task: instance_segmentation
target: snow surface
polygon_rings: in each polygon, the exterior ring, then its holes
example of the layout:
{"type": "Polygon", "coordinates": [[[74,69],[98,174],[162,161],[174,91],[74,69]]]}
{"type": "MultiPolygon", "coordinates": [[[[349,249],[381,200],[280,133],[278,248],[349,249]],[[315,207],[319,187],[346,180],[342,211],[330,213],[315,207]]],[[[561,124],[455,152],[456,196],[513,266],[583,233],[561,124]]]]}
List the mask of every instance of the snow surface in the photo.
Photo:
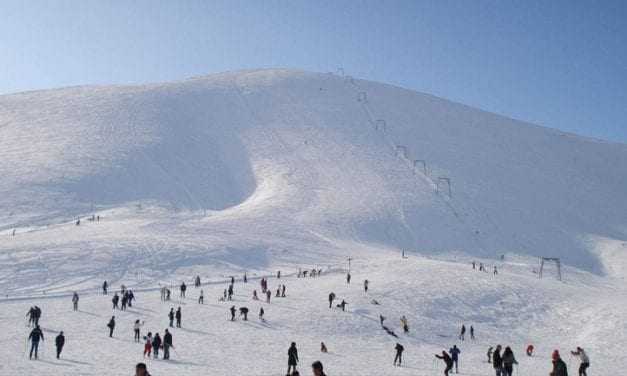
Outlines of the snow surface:
{"type": "MultiPolygon", "coordinates": [[[[290,340],[300,344],[304,365],[320,357],[334,374],[432,374],[432,353],[451,346],[461,322],[474,323],[480,337],[476,344],[462,346],[464,367],[473,365],[469,374],[492,374],[483,360],[488,344],[512,344],[521,363],[520,374],[547,374],[551,349],[582,345],[590,350],[595,374],[610,374],[626,364],[617,347],[625,340],[627,207],[627,146],[580,137],[516,121],[402,88],[335,75],[284,70],[263,70],[220,74],[174,83],[129,87],[78,87],[0,96],[0,289],[4,296],[0,324],[11,357],[0,363],[0,374],[128,374],[142,351],[132,340],[130,325],[135,318],[145,319],[153,332],[163,328],[167,306],[160,303],[154,286],[188,280],[196,274],[213,283],[205,288],[208,304],[199,308],[188,299],[183,307],[189,326],[175,332],[176,362],[151,362],[156,374],[280,374],[290,340]],[[316,265],[329,270],[329,276],[310,280],[288,279],[288,298],[270,304],[267,324],[225,322],[227,306],[215,302],[228,275],[261,275],[281,269],[287,272],[316,265]],[[46,359],[33,363],[22,357],[27,331],[23,316],[32,303],[44,307],[43,325],[49,337],[62,328],[68,337],[67,361],[53,361],[49,344],[46,359]],[[115,287],[123,283],[139,291],[138,307],[120,315],[117,340],[109,340],[104,333],[110,300],[92,294],[105,278],[115,287]],[[414,330],[404,339],[408,367],[397,371],[390,366],[394,341],[377,327],[379,310],[393,322],[406,313],[414,330]],[[356,285],[347,290],[342,281],[347,256],[355,257],[355,281],[372,280],[373,293],[383,306],[373,306],[356,285]],[[539,255],[560,257],[565,265],[565,282],[537,278],[537,259],[539,255]],[[496,278],[467,270],[472,258],[491,264],[505,254],[504,271],[496,278]],[[329,291],[348,296],[350,313],[329,312],[324,306],[329,291]],[[80,291],[85,312],[71,313],[67,293],[80,291]],[[522,359],[522,348],[531,341],[539,349],[539,358],[522,359]],[[317,351],[321,339],[333,352],[323,357],[317,351]],[[451,196],[446,186],[438,183],[440,176],[451,179],[451,196]],[[92,214],[101,216],[99,223],[86,220],[92,214]],[[400,249],[406,249],[409,259],[399,259],[400,249]]],[[[237,296],[256,312],[257,305],[248,302],[252,283],[237,296]]]]}

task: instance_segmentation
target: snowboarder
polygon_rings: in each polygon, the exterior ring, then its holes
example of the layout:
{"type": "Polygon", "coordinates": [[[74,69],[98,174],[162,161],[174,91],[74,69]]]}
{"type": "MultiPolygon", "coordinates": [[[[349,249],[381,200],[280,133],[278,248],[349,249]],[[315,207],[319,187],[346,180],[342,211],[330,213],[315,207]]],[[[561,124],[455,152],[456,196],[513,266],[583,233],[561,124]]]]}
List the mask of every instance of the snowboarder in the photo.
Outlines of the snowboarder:
{"type": "Polygon", "coordinates": [[[396,352],[393,364],[395,366],[401,366],[402,358],[402,354],[404,350],[404,347],[399,343],[397,343],[395,347],[396,352]]]}
{"type": "Polygon", "coordinates": [[[259,318],[261,321],[265,321],[264,316],[265,312],[262,306],[259,311],[259,318]]]}
{"type": "Polygon", "coordinates": [[[475,340],[474,332],[474,328],[471,324],[470,329],[470,336],[471,340],[475,340]]]}
{"type": "Polygon", "coordinates": [[[513,365],[518,363],[515,358],[513,352],[509,346],[507,346],[504,351],[502,356],[504,376],[512,376],[513,374],[513,365]]]}
{"type": "Polygon", "coordinates": [[[321,362],[319,361],[314,361],[316,362],[312,363],[312,371],[314,376],[326,376],[326,375],[323,370],[323,366],[321,362]]]}
{"type": "Polygon", "coordinates": [[[366,278],[366,280],[364,280],[364,292],[366,293],[368,292],[368,288],[369,282],[366,278]]]}
{"type": "Polygon", "coordinates": [[[502,376],[503,372],[503,364],[501,355],[500,351],[501,351],[501,344],[497,345],[495,350],[492,356],[492,361],[493,367],[495,371],[496,376],[502,376]]]}
{"type": "Polygon", "coordinates": [[[249,311],[247,307],[240,307],[239,310],[240,316],[244,315],[244,321],[247,321],[247,317],[248,311],[249,311]]]}
{"type": "Polygon", "coordinates": [[[462,352],[456,346],[455,344],[449,351],[452,361],[455,367],[455,373],[458,373],[458,368],[459,354],[462,352]]]}
{"type": "Polygon", "coordinates": [[[174,317],[175,315],[174,310],[172,307],[168,314],[169,322],[169,327],[174,327],[173,323],[174,321],[174,317]]]}
{"type": "Polygon", "coordinates": [[[77,293],[78,292],[74,292],[73,294],[72,301],[73,305],[73,309],[74,311],[78,311],[78,305],[79,297],[77,293]]]}
{"type": "Polygon", "coordinates": [[[531,344],[529,344],[526,349],[526,353],[529,357],[533,356],[534,346],[531,344]]]}
{"type": "Polygon", "coordinates": [[[554,350],[552,354],[552,359],[553,369],[551,373],[550,372],[550,376],[568,376],[567,367],[566,365],[561,358],[558,350],[554,350]]]}
{"type": "Polygon", "coordinates": [[[33,353],[34,351],[35,359],[38,359],[38,351],[39,343],[40,341],[44,341],[44,336],[42,331],[39,326],[40,325],[36,325],[35,327],[30,333],[28,338],[31,342],[31,347],[29,355],[29,359],[32,359],[33,353]]]}
{"type": "Polygon", "coordinates": [[[286,375],[290,376],[290,369],[291,369],[296,372],[296,368],[298,361],[298,355],[296,346],[295,342],[292,342],[289,349],[288,350],[288,369],[286,375]]]}
{"type": "Polygon", "coordinates": [[[118,306],[119,299],[119,295],[118,297],[117,291],[112,298],[113,310],[120,308],[118,306]]]}
{"type": "Polygon", "coordinates": [[[587,376],[587,369],[590,365],[590,361],[588,356],[584,349],[580,347],[577,347],[576,351],[571,351],[571,354],[580,358],[580,366],[578,370],[578,372],[579,376],[587,376]]]}
{"type": "Polygon", "coordinates": [[[321,352],[324,353],[328,353],[328,350],[324,342],[321,342],[321,352]]]}
{"type": "Polygon", "coordinates": [[[329,308],[332,308],[332,304],[335,299],[336,295],[332,292],[331,292],[328,297],[329,303],[329,308]]]}
{"type": "Polygon", "coordinates": [[[488,363],[492,363],[492,353],[493,348],[494,347],[490,346],[487,352],[488,363]]]}
{"type": "Polygon", "coordinates": [[[231,306],[230,310],[231,316],[231,321],[235,321],[235,316],[236,310],[235,306],[231,306]]]}
{"type": "Polygon", "coordinates": [[[109,337],[112,337],[114,331],[115,325],[115,316],[112,316],[109,322],[108,322],[107,326],[109,329],[109,337]]]}
{"type": "Polygon", "coordinates": [[[186,291],[187,287],[185,283],[183,281],[180,286],[180,298],[185,298],[186,296],[186,291]]]}
{"type": "Polygon", "coordinates": [[[163,339],[163,350],[164,348],[163,359],[165,360],[170,358],[170,348],[174,348],[171,333],[167,330],[169,329],[165,329],[165,333],[163,339]]]}
{"type": "Polygon", "coordinates": [[[460,333],[459,338],[461,341],[465,341],[464,340],[466,329],[465,325],[462,325],[460,333]]]}
{"type": "Polygon", "coordinates": [[[408,321],[406,317],[406,316],[403,315],[400,320],[404,333],[408,333],[409,331],[408,321]]]}
{"type": "Polygon", "coordinates": [[[135,376],[150,376],[150,375],[147,370],[146,364],[142,363],[138,363],[136,366],[135,372],[135,376]]]}
{"type": "Polygon", "coordinates": [[[162,340],[159,335],[159,333],[156,333],[153,339],[152,344],[153,354],[155,359],[158,359],[159,352],[159,348],[160,350],[162,344],[162,340]]]}
{"type": "MultiPolygon", "coordinates": [[[[175,314],[176,322],[176,326],[177,328],[181,328],[181,322],[182,316],[181,307],[179,306],[175,314]]],[[[164,338],[165,340],[165,337],[164,338]]]]}
{"type": "Polygon", "coordinates": [[[133,327],[134,333],[134,341],[138,343],[140,342],[140,330],[143,325],[143,322],[140,323],[140,321],[138,318],[134,323],[133,327]]]}
{"type": "Polygon", "coordinates": [[[445,376],[449,376],[449,373],[452,369],[453,365],[453,361],[452,359],[447,352],[443,350],[441,356],[436,354],[435,357],[444,361],[446,366],[444,373],[445,376]]]}
{"type": "Polygon", "coordinates": [[[150,358],[152,350],[152,340],[153,342],[152,334],[151,332],[147,332],[149,333],[145,336],[144,337],[144,350],[143,355],[145,359],[146,355],[150,358]]]}
{"type": "Polygon", "coordinates": [[[65,338],[62,330],[59,334],[55,339],[56,353],[56,358],[59,359],[64,345],[65,343],[65,338]]]}

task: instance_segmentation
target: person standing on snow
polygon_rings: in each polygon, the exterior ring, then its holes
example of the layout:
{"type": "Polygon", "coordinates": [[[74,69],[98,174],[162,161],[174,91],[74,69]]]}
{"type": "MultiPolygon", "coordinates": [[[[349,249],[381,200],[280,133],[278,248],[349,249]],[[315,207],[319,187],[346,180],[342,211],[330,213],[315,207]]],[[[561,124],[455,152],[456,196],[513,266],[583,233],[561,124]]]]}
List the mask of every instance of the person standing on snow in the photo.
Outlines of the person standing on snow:
{"type": "Polygon", "coordinates": [[[292,342],[289,349],[288,350],[288,367],[287,374],[285,375],[290,375],[290,369],[291,369],[296,372],[296,368],[298,361],[298,354],[295,342],[292,342]]]}
{"type": "Polygon", "coordinates": [[[459,337],[460,340],[463,341],[464,341],[464,340],[466,329],[465,325],[462,325],[461,330],[459,337]]]}
{"type": "Polygon", "coordinates": [[[176,326],[177,328],[181,328],[181,322],[182,316],[181,307],[179,306],[177,310],[175,315],[176,319],[176,326]]]}
{"type": "Polygon", "coordinates": [[[163,339],[163,347],[164,351],[163,358],[165,360],[170,359],[170,348],[174,348],[173,343],[172,336],[168,329],[165,329],[165,333],[163,339]]]}
{"type": "Polygon", "coordinates": [[[259,311],[259,318],[261,321],[265,321],[264,316],[265,312],[262,306],[259,311]]]}
{"type": "Polygon", "coordinates": [[[78,311],[78,305],[79,297],[77,293],[78,292],[74,292],[73,294],[72,301],[73,305],[73,309],[74,311],[78,311]]]}
{"type": "Polygon", "coordinates": [[[446,366],[444,373],[445,376],[449,376],[449,373],[452,369],[453,365],[453,361],[446,351],[443,350],[441,356],[436,354],[435,357],[444,361],[446,366]]]}
{"type": "Polygon", "coordinates": [[[492,357],[492,362],[495,373],[496,376],[502,376],[503,374],[503,364],[501,355],[500,351],[501,351],[501,344],[497,345],[492,357]]]}
{"type": "Polygon", "coordinates": [[[140,323],[140,321],[138,318],[134,323],[133,327],[134,333],[134,341],[138,343],[140,342],[140,330],[143,325],[143,322],[140,323]]]}
{"type": "Polygon", "coordinates": [[[407,318],[403,315],[400,320],[404,333],[408,333],[409,332],[409,328],[407,318]]]}
{"type": "Polygon", "coordinates": [[[312,371],[314,376],[326,376],[326,375],[323,370],[323,366],[321,362],[319,361],[314,361],[316,362],[312,363],[312,371]]]}
{"type": "Polygon", "coordinates": [[[566,365],[561,358],[558,350],[554,350],[552,354],[552,359],[553,369],[551,373],[550,372],[550,376],[568,376],[567,367],[566,365]]]}
{"type": "Polygon", "coordinates": [[[534,346],[531,344],[529,344],[526,349],[526,353],[529,357],[533,356],[534,346]]]}
{"type": "Polygon", "coordinates": [[[153,342],[152,334],[153,333],[149,332],[148,333],[144,338],[144,349],[143,356],[145,359],[146,355],[150,358],[152,350],[152,340],[153,342]]]}
{"type": "Polygon", "coordinates": [[[504,376],[512,376],[513,374],[513,365],[518,363],[515,358],[513,352],[509,346],[507,346],[504,351],[502,356],[503,366],[503,372],[504,376]]]}
{"type": "Polygon", "coordinates": [[[35,359],[38,359],[38,351],[39,343],[40,341],[44,341],[44,336],[42,331],[39,326],[40,325],[36,325],[29,335],[28,340],[32,341],[31,342],[31,347],[29,355],[29,359],[32,359],[33,353],[34,351],[35,359]]]}
{"type": "Polygon", "coordinates": [[[248,311],[249,311],[247,307],[241,307],[239,308],[240,316],[244,315],[244,321],[247,321],[247,317],[248,311]]]}
{"type": "Polygon", "coordinates": [[[109,329],[109,337],[111,338],[113,334],[115,326],[115,316],[112,316],[110,320],[107,325],[107,326],[109,329]]]}
{"type": "Polygon", "coordinates": [[[161,348],[162,342],[161,337],[160,339],[159,333],[156,333],[152,341],[152,347],[154,358],[154,359],[158,359],[159,349],[161,348]]]}
{"type": "Polygon", "coordinates": [[[65,338],[62,330],[59,334],[55,339],[56,353],[56,358],[59,359],[64,345],[65,343],[65,338]]]}
{"type": "Polygon", "coordinates": [[[402,358],[402,354],[404,350],[404,347],[399,343],[397,343],[395,347],[396,352],[393,364],[396,367],[398,363],[399,368],[401,366],[402,358]]]}
{"type": "Polygon", "coordinates": [[[180,298],[185,298],[186,296],[186,291],[187,287],[185,283],[183,281],[182,284],[180,286],[180,298]]]}
{"type": "Polygon", "coordinates": [[[588,356],[582,347],[577,347],[576,351],[571,351],[571,354],[580,358],[581,363],[578,372],[579,376],[587,376],[587,369],[590,365],[590,361],[588,356]]]}
{"type": "Polygon", "coordinates": [[[236,309],[234,305],[233,306],[232,305],[230,309],[231,317],[231,321],[235,321],[235,317],[236,309]]]}
{"type": "Polygon", "coordinates": [[[169,322],[169,327],[174,327],[173,323],[174,321],[174,317],[175,315],[174,310],[172,307],[168,314],[169,322]]]}
{"type": "Polygon", "coordinates": [[[352,274],[348,273],[347,272],[346,279],[347,284],[350,284],[351,279],[351,275],[352,274]]]}
{"type": "Polygon", "coordinates": [[[475,340],[474,332],[474,328],[471,324],[470,329],[470,336],[471,340],[475,340]]]}
{"type": "Polygon", "coordinates": [[[106,280],[103,283],[102,287],[103,295],[107,295],[108,289],[108,284],[106,280]]]}
{"type": "Polygon", "coordinates": [[[455,373],[458,373],[458,366],[459,354],[462,352],[456,346],[455,344],[449,351],[449,352],[455,368],[455,373]]]}
{"type": "Polygon", "coordinates": [[[118,309],[119,296],[116,291],[112,299],[113,310],[118,309]]]}
{"type": "Polygon", "coordinates": [[[200,294],[198,300],[198,304],[204,304],[204,293],[202,289],[201,288],[200,294]]]}
{"type": "Polygon", "coordinates": [[[329,303],[329,308],[332,308],[333,301],[335,300],[336,295],[332,292],[331,292],[328,297],[329,303]]]}
{"type": "Polygon", "coordinates": [[[271,291],[269,290],[270,289],[266,290],[266,293],[267,303],[270,303],[272,294],[271,295],[271,291]]]}
{"type": "Polygon", "coordinates": [[[488,363],[492,363],[492,353],[493,348],[494,347],[490,346],[487,352],[488,363]]]}
{"type": "Polygon", "coordinates": [[[366,278],[366,280],[364,280],[364,292],[367,293],[368,291],[369,282],[366,278]]]}

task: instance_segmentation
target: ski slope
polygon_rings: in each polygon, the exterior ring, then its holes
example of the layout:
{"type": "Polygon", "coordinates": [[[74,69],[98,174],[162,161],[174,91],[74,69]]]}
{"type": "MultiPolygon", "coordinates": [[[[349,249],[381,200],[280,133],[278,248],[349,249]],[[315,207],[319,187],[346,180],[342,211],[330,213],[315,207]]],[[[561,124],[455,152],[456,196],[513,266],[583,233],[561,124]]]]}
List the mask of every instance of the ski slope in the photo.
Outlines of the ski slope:
{"type": "MultiPolygon", "coordinates": [[[[491,373],[482,362],[488,344],[510,343],[528,374],[547,374],[548,359],[521,359],[523,346],[532,341],[545,358],[554,346],[565,350],[578,344],[591,349],[594,371],[604,375],[626,365],[614,349],[624,340],[625,278],[627,229],[627,146],[577,136],[513,120],[414,91],[339,75],[285,70],[257,70],[225,73],[178,82],[139,86],[76,87],[0,96],[0,288],[4,296],[0,329],[11,334],[5,342],[14,351],[0,373],[85,374],[126,374],[141,352],[132,342],[131,319],[144,318],[157,328],[164,325],[167,307],[159,303],[156,285],[178,283],[198,274],[211,283],[205,290],[209,304],[202,308],[185,301],[193,326],[174,334],[182,349],[178,363],[154,362],[155,374],[242,374],[256,366],[259,375],[283,372],[284,355],[291,340],[302,343],[305,363],[318,356],[319,340],[331,345],[330,374],[432,374],[432,353],[451,346],[461,322],[474,322],[481,336],[476,345],[461,347],[475,375],[491,373]],[[226,276],[296,271],[299,266],[328,268],[330,275],[314,280],[289,280],[288,291],[298,291],[268,311],[268,328],[253,324],[222,325],[228,308],[211,299],[222,291],[226,276]],[[378,311],[355,285],[345,291],[342,282],[348,256],[355,258],[355,281],[369,280],[391,322],[405,313],[416,330],[405,340],[408,369],[391,370],[393,341],[377,328],[378,311]],[[23,316],[32,303],[44,307],[44,327],[51,334],[62,328],[68,336],[67,361],[29,362],[22,357],[26,331],[23,316]],[[109,300],[92,294],[105,278],[115,287],[123,283],[139,292],[138,310],[122,314],[117,343],[104,337],[109,300]],[[537,256],[560,257],[566,267],[564,283],[536,278],[537,256]],[[505,254],[504,272],[496,279],[467,271],[471,259],[493,264],[505,254]],[[323,309],[329,290],[347,295],[350,313],[343,315],[323,309]],[[79,290],[86,313],[71,313],[67,293],[79,290]],[[259,352],[253,361],[238,363],[253,351],[259,352]],[[400,260],[401,248],[411,257],[400,260]]],[[[242,302],[250,296],[250,285],[237,297],[242,302]]]]}

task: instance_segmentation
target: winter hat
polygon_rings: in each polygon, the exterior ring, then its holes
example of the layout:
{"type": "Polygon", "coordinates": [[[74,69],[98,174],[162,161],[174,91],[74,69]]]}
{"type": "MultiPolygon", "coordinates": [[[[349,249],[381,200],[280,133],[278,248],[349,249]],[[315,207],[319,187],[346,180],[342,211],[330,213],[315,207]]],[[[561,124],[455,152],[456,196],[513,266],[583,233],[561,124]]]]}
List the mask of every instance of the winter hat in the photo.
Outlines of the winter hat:
{"type": "Polygon", "coordinates": [[[553,351],[552,355],[552,359],[555,360],[559,359],[560,357],[559,351],[557,349],[553,351]]]}

